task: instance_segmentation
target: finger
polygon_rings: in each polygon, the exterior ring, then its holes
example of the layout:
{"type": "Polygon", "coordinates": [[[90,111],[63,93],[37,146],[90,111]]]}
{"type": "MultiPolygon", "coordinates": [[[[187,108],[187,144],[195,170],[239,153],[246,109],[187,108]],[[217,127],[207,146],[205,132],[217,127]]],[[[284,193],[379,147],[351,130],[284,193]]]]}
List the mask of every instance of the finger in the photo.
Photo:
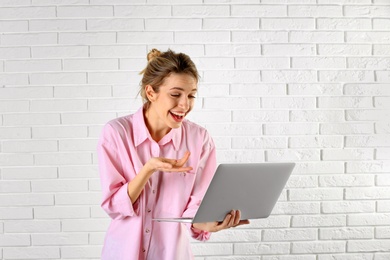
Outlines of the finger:
{"type": "Polygon", "coordinates": [[[177,160],[177,164],[176,165],[180,167],[184,165],[188,160],[190,156],[190,152],[188,150],[180,160],[177,160]]]}
{"type": "Polygon", "coordinates": [[[238,210],[237,209],[236,214],[234,221],[234,226],[238,225],[240,221],[241,217],[241,212],[242,211],[238,210]]]}
{"type": "Polygon", "coordinates": [[[188,172],[192,170],[194,168],[190,167],[185,167],[177,168],[176,167],[172,168],[159,169],[160,171],[173,172],[188,172]]]}
{"type": "Polygon", "coordinates": [[[225,218],[221,224],[219,226],[219,230],[220,230],[224,229],[229,228],[229,224],[231,220],[232,216],[231,213],[228,213],[225,217],[225,218]]]}
{"type": "Polygon", "coordinates": [[[231,219],[229,223],[229,227],[233,227],[235,222],[236,215],[236,211],[234,210],[232,210],[230,214],[232,215],[231,219]]]}

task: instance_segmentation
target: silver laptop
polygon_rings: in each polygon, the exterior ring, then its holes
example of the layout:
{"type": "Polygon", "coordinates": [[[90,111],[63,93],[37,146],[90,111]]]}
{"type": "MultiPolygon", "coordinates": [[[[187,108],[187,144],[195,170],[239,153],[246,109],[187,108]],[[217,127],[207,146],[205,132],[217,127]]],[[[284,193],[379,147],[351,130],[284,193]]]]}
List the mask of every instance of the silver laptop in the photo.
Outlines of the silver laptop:
{"type": "Polygon", "coordinates": [[[152,220],[163,222],[174,222],[195,223],[223,221],[225,217],[232,209],[241,211],[241,219],[250,219],[267,218],[271,213],[293,170],[295,163],[242,163],[238,164],[220,164],[217,169],[215,174],[195,215],[194,218],[174,218],[161,216],[160,218],[155,218],[152,220]]]}

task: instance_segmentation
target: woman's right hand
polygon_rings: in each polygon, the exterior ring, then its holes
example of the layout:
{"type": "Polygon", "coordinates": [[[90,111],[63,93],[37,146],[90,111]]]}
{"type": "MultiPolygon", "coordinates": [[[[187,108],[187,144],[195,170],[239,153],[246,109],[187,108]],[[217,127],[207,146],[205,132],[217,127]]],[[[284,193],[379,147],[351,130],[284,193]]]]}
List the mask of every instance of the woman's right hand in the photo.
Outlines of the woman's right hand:
{"type": "Polygon", "coordinates": [[[181,159],[173,159],[158,157],[151,158],[145,165],[144,167],[146,167],[151,174],[155,172],[155,171],[172,172],[185,172],[189,171],[193,169],[192,167],[184,167],[184,166],[188,160],[191,153],[187,151],[181,159]]]}

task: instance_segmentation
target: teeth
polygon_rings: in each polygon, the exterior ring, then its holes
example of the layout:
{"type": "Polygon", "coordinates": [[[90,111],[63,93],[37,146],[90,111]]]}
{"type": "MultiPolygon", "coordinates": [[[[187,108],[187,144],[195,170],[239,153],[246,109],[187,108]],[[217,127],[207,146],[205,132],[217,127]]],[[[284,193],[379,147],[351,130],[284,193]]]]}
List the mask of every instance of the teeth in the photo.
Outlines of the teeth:
{"type": "Polygon", "coordinates": [[[182,117],[186,114],[185,113],[181,113],[173,112],[171,110],[171,113],[177,116],[182,117]]]}

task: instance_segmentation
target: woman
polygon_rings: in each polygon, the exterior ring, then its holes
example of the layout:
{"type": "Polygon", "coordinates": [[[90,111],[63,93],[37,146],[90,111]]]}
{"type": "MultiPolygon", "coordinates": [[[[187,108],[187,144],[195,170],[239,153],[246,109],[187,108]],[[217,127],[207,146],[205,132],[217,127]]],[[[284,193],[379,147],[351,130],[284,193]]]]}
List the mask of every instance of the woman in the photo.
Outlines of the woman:
{"type": "Polygon", "coordinates": [[[101,259],[119,260],[124,259],[193,259],[187,233],[187,228],[193,238],[203,241],[209,239],[210,233],[248,223],[248,221],[240,220],[240,212],[232,210],[222,222],[188,224],[155,222],[151,219],[158,217],[193,217],[213,176],[216,166],[216,159],[214,142],[205,129],[185,119],[186,115],[193,109],[199,75],[194,64],[188,56],[181,53],[177,54],[170,50],[162,53],[155,49],[148,53],[148,64],[143,72],[140,93],[145,103],[136,113],[110,121],[103,129],[98,147],[99,165],[103,196],[102,207],[112,219],[106,235],[101,259]]]}

